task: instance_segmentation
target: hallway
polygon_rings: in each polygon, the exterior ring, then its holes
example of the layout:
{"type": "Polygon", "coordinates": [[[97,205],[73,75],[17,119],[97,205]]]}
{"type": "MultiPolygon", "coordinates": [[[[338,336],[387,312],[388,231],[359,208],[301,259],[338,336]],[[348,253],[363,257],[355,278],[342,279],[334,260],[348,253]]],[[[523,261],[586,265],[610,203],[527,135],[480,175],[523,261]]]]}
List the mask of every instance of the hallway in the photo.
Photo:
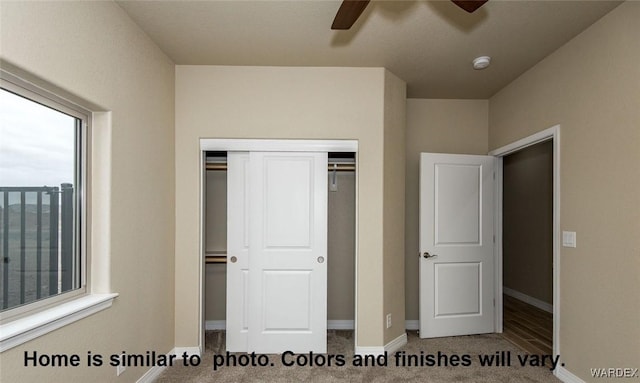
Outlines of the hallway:
{"type": "Polygon", "coordinates": [[[547,312],[507,295],[504,295],[504,328],[503,337],[529,353],[536,354],[552,354],[553,334],[553,315],[547,312]]]}

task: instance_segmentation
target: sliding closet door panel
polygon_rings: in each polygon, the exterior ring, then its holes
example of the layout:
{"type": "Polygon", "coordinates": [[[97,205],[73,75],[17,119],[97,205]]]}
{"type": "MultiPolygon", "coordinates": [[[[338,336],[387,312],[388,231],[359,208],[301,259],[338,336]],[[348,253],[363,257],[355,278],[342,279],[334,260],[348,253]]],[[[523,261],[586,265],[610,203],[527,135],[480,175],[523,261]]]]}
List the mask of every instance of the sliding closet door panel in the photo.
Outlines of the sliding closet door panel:
{"type": "Polygon", "coordinates": [[[313,175],[313,158],[306,158],[293,160],[286,158],[267,158],[263,164],[264,200],[264,247],[272,250],[303,249],[310,249],[313,212],[313,194],[311,190],[313,183],[311,179],[313,175]]]}
{"type": "Polygon", "coordinates": [[[248,347],[249,310],[248,312],[249,276],[249,180],[250,175],[249,166],[249,152],[228,152],[227,183],[227,278],[226,343],[227,351],[234,352],[246,352],[248,347]]]}
{"type": "Polygon", "coordinates": [[[311,331],[311,303],[314,298],[311,292],[311,270],[274,271],[266,270],[263,272],[264,304],[263,310],[264,316],[263,330],[270,331],[286,331],[290,330],[299,331],[311,331]],[[284,303],[282,296],[286,296],[286,302],[294,304],[296,309],[292,310],[287,307],[278,307],[284,303]]]}
{"type": "Polygon", "coordinates": [[[327,153],[316,153],[250,152],[250,217],[249,262],[251,266],[249,300],[249,350],[262,353],[301,352],[326,352],[327,226],[327,153]]]}

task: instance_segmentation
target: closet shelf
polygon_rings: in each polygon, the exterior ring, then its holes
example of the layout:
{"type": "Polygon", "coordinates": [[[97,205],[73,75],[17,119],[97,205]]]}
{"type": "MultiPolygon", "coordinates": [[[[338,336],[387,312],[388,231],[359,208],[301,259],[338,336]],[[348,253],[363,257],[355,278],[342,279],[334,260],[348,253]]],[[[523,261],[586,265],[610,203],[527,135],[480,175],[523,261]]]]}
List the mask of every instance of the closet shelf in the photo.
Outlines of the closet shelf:
{"type": "MultiPolygon", "coordinates": [[[[335,170],[338,171],[355,171],[355,164],[351,163],[345,164],[328,164],[328,170],[331,171],[335,170]]],[[[206,163],[206,170],[217,171],[227,171],[227,163],[206,163]]]]}

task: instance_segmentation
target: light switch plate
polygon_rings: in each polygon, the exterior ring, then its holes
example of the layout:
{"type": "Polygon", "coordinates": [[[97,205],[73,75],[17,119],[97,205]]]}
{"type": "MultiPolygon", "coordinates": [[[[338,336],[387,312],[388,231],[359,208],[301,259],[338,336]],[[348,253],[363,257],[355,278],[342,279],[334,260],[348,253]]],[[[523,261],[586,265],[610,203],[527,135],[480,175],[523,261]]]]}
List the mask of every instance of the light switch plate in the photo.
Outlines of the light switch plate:
{"type": "Polygon", "coordinates": [[[563,238],[562,243],[563,247],[569,247],[576,248],[576,232],[567,231],[563,231],[563,238]]]}

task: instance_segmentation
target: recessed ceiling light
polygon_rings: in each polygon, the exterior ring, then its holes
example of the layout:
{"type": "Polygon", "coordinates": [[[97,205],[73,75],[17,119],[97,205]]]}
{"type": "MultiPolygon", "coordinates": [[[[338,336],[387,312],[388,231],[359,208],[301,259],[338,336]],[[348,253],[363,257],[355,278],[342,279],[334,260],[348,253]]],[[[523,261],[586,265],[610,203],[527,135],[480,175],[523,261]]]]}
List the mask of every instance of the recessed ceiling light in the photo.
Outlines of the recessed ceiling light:
{"type": "Polygon", "coordinates": [[[477,70],[481,70],[486,68],[490,65],[491,57],[487,56],[481,56],[476,58],[475,58],[472,63],[473,63],[473,68],[477,70]]]}

